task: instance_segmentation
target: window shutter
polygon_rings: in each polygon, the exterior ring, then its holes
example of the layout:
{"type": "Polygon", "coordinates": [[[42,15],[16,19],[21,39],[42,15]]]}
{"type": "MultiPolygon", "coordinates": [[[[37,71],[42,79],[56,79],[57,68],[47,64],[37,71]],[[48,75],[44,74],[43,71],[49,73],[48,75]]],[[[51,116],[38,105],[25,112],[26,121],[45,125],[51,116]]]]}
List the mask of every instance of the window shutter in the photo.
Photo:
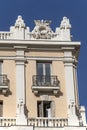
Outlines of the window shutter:
{"type": "Polygon", "coordinates": [[[2,71],[2,62],[0,62],[0,84],[2,84],[3,80],[2,75],[1,77],[2,71]]]}
{"type": "Polygon", "coordinates": [[[43,100],[42,102],[38,103],[38,117],[43,117],[43,100]]]}
{"type": "Polygon", "coordinates": [[[2,62],[0,62],[0,74],[2,74],[2,62]]]}
{"type": "Polygon", "coordinates": [[[51,113],[52,117],[55,117],[55,102],[53,100],[51,103],[51,113]]]}
{"type": "Polygon", "coordinates": [[[0,102],[0,117],[4,116],[3,115],[3,102],[0,102]]]}

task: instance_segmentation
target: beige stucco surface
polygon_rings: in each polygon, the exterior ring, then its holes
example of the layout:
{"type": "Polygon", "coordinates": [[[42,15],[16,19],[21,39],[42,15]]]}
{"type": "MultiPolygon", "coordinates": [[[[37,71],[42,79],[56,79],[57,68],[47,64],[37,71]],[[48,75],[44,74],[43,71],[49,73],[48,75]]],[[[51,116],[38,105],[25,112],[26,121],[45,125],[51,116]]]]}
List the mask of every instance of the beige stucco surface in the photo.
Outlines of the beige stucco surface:
{"type": "Polygon", "coordinates": [[[32,56],[37,57],[35,56],[40,57],[63,57],[63,55],[64,57],[63,52],[58,51],[60,52],[54,51],[29,51],[28,53],[27,51],[25,55],[28,56],[32,56]]]}
{"type": "Polygon", "coordinates": [[[16,55],[16,51],[14,50],[6,50],[2,49],[4,50],[0,50],[0,57],[3,56],[7,56],[5,57],[10,56],[15,56],[16,55]]]}
{"type": "MultiPolygon", "coordinates": [[[[14,59],[12,60],[11,60],[8,59],[3,61],[3,73],[6,74],[7,74],[7,76],[10,81],[10,88],[11,94],[7,97],[0,95],[0,99],[3,100],[3,116],[16,116],[16,64],[14,59]]],[[[49,96],[50,101],[54,101],[55,103],[55,117],[61,117],[66,118],[67,116],[67,108],[66,95],[65,82],[65,78],[64,65],[62,61],[52,61],[52,75],[56,75],[57,76],[59,81],[60,81],[60,92],[58,96],[52,95],[49,96]]],[[[28,114],[29,117],[37,117],[37,101],[42,100],[41,97],[42,96],[36,96],[32,91],[32,76],[35,75],[36,75],[36,64],[38,60],[27,60],[25,68],[25,79],[26,83],[25,88],[26,96],[25,101],[26,99],[26,107],[28,114]]],[[[63,57],[63,53],[61,52],[49,52],[45,51],[47,52],[28,52],[24,54],[27,56],[31,56],[35,57],[37,56],[44,57],[63,57]]],[[[14,52],[2,51],[0,54],[2,56],[15,56],[15,50],[14,52]]]]}
{"type": "Polygon", "coordinates": [[[9,80],[9,89],[10,91],[8,96],[0,95],[0,100],[3,100],[3,116],[8,117],[12,117],[16,115],[16,88],[15,90],[16,86],[16,79],[15,81],[16,76],[15,73],[16,75],[15,61],[11,60],[4,60],[3,63],[3,74],[6,74],[9,80]]]}
{"type": "MultiPolygon", "coordinates": [[[[64,66],[62,61],[52,61],[52,75],[56,75],[58,78],[60,82],[60,91],[58,95],[59,96],[52,95],[50,96],[50,100],[54,101],[55,103],[55,117],[67,117],[67,107],[66,96],[65,81],[64,72],[65,74],[64,70],[64,66]]],[[[32,91],[32,76],[35,75],[36,75],[36,62],[38,61],[32,60],[31,61],[30,60],[26,66],[26,99],[27,107],[29,111],[29,117],[33,117],[33,116],[37,117],[37,101],[41,100],[41,97],[39,96],[35,96],[35,95],[32,91]]],[[[49,95],[49,92],[48,93],[49,95]]],[[[44,94],[45,96],[45,93],[44,94]]]]}

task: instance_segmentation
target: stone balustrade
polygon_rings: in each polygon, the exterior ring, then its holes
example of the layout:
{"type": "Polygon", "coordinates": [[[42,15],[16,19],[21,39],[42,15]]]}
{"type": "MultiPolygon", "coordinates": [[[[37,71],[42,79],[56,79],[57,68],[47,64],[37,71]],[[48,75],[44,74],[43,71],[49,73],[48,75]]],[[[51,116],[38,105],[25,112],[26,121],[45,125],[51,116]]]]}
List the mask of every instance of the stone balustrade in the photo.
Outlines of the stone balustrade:
{"type": "Polygon", "coordinates": [[[0,117],[0,126],[12,126],[16,125],[16,118],[9,118],[5,117],[7,118],[3,117],[0,117]]]}
{"type": "MultiPolygon", "coordinates": [[[[39,117],[41,118],[28,118],[27,121],[27,126],[31,126],[42,127],[61,127],[68,126],[68,119],[64,119],[52,118],[45,118],[39,117]]],[[[16,118],[9,118],[5,117],[7,118],[3,117],[0,117],[0,126],[16,126],[16,118]]]]}
{"type": "Polygon", "coordinates": [[[41,118],[29,118],[28,121],[28,125],[30,126],[43,127],[59,127],[68,126],[68,119],[64,119],[52,118],[43,118],[39,117],[41,118]]]}
{"type": "Polygon", "coordinates": [[[4,31],[6,32],[0,31],[0,40],[5,40],[10,38],[10,34],[12,33],[8,32],[4,31]]]}
{"type": "Polygon", "coordinates": [[[42,39],[40,40],[44,39],[42,40],[47,39],[53,40],[66,41],[71,41],[71,35],[70,33],[71,25],[68,18],[67,17],[63,17],[63,20],[61,22],[60,27],[57,27],[55,32],[53,31],[52,30],[50,26],[51,22],[50,20],[35,20],[34,23],[35,21],[35,26],[33,30],[30,33],[30,27],[26,27],[26,25],[23,19],[22,20],[22,16],[18,16],[18,17],[13,27],[12,25],[10,28],[10,31],[0,31],[0,40],[16,39],[21,40],[31,40],[42,39]]]}

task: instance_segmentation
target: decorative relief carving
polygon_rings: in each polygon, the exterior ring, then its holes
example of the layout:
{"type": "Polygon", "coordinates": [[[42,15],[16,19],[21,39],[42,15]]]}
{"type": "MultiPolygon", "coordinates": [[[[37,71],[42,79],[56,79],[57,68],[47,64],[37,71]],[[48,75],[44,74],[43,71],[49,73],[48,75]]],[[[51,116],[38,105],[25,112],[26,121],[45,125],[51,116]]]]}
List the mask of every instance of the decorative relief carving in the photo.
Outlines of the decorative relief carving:
{"type": "Polygon", "coordinates": [[[21,114],[19,115],[24,114],[24,106],[23,99],[19,99],[19,101],[17,105],[18,110],[18,114],[21,114]]]}
{"type": "MultiPolygon", "coordinates": [[[[35,20],[34,23],[35,21],[35,26],[33,30],[30,33],[29,27],[26,27],[26,26],[23,19],[22,20],[22,16],[18,16],[17,21],[16,19],[15,25],[10,28],[10,38],[9,36],[7,37],[5,32],[4,36],[5,38],[3,39],[7,38],[6,39],[8,38],[11,39],[9,38],[14,39],[22,39],[29,40],[44,39],[42,40],[46,39],[44,40],[49,39],[53,40],[66,41],[71,41],[71,36],[70,32],[71,26],[69,19],[67,17],[63,17],[63,20],[61,22],[60,27],[56,27],[55,32],[52,30],[50,26],[51,22],[50,20],[35,20]]],[[[0,34],[1,36],[1,40],[3,36],[3,34],[0,34]]]]}
{"type": "Polygon", "coordinates": [[[41,95],[40,98],[41,96],[41,100],[45,100],[46,101],[50,100],[50,99],[49,95],[41,95]]]}
{"type": "Polygon", "coordinates": [[[33,31],[32,32],[32,37],[36,39],[50,39],[55,36],[54,32],[51,30],[50,25],[51,21],[45,20],[43,20],[39,21],[41,20],[36,20],[34,21],[36,25],[33,31]]]}
{"type": "Polygon", "coordinates": [[[75,102],[72,100],[71,100],[69,105],[68,108],[71,116],[72,115],[76,115],[76,109],[75,102]]]}

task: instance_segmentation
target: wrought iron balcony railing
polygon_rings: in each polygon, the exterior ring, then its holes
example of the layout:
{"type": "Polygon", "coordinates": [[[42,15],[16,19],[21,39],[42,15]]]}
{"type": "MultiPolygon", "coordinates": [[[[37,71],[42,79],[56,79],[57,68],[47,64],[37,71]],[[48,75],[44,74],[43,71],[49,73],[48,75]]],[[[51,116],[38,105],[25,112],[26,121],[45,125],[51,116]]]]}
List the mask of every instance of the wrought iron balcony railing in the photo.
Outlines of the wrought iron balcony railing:
{"type": "Polygon", "coordinates": [[[57,77],[58,76],[50,76],[38,75],[34,75],[33,78],[33,86],[51,86],[49,87],[53,86],[51,87],[55,86],[55,87],[59,86],[59,81],[57,77]]]}
{"type": "Polygon", "coordinates": [[[57,95],[59,90],[60,90],[59,80],[58,80],[57,76],[50,76],[38,75],[34,75],[32,78],[33,81],[32,90],[34,93],[34,94],[38,95],[36,94],[39,94],[39,92],[50,92],[54,94],[55,95],[57,95]]]}
{"type": "Polygon", "coordinates": [[[9,91],[9,81],[7,77],[7,75],[0,75],[0,94],[2,94],[6,95],[9,91]]]}
{"type": "Polygon", "coordinates": [[[7,75],[0,75],[0,86],[8,86],[9,81],[7,77],[7,75]]]}

